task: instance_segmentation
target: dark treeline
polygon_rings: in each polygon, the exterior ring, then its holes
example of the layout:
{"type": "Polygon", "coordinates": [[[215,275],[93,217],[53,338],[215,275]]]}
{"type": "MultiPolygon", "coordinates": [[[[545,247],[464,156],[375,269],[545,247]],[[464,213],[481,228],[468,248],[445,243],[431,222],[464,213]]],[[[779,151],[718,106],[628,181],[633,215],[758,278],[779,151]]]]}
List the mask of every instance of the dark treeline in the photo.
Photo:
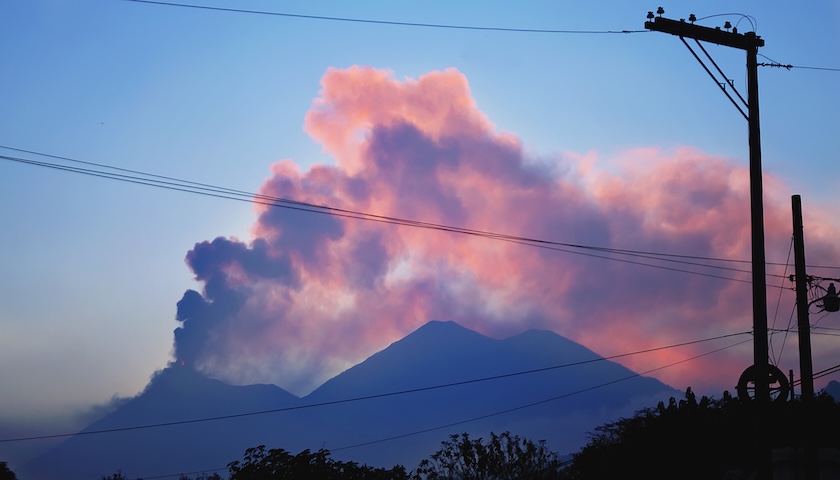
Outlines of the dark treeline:
{"type": "Polygon", "coordinates": [[[17,480],[15,473],[9,468],[6,462],[0,462],[0,480],[17,480]]]}
{"type": "MultiPolygon", "coordinates": [[[[690,387],[680,401],[672,397],[667,404],[660,402],[656,407],[644,409],[632,416],[601,425],[591,432],[587,444],[569,460],[564,462],[542,442],[535,442],[506,432],[486,438],[474,438],[466,434],[456,434],[443,441],[440,449],[410,471],[400,465],[389,468],[378,468],[332,459],[328,450],[304,451],[296,454],[263,446],[247,449],[242,460],[230,461],[225,477],[217,473],[194,476],[181,475],[180,480],[234,480],[337,479],[360,480],[591,480],[608,478],[685,479],[745,479],[755,472],[756,461],[767,448],[788,449],[800,469],[807,449],[840,449],[840,405],[823,393],[807,405],[801,401],[774,402],[766,409],[760,409],[751,401],[744,402],[725,392],[720,399],[704,397],[697,399],[690,387]]],[[[100,480],[130,480],[128,476],[118,472],[100,480]]],[[[14,474],[10,471],[1,479],[15,479],[14,474]]]]}
{"type": "Polygon", "coordinates": [[[802,451],[807,447],[827,449],[840,447],[840,406],[828,394],[821,394],[808,405],[799,400],[772,402],[766,410],[758,409],[753,401],[743,402],[725,392],[721,399],[702,398],[698,400],[689,387],[684,398],[678,402],[672,397],[668,405],[661,402],[656,408],[642,410],[632,417],[618,420],[598,427],[585,447],[576,454],[564,472],[564,478],[575,480],[614,478],[627,475],[653,479],[677,478],[686,479],[747,479],[754,472],[757,459],[769,448],[779,451],[786,448],[798,453],[800,462],[804,461],[802,451]]]}

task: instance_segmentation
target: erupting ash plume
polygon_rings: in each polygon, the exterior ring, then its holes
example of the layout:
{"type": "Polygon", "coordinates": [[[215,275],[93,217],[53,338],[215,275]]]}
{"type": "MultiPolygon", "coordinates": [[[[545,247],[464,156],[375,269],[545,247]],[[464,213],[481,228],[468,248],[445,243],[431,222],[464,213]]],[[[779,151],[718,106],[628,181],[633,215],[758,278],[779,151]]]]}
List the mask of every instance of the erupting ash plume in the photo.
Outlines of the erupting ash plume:
{"type": "MultiPolygon", "coordinates": [[[[751,329],[749,283],[637,265],[654,262],[641,255],[610,260],[477,237],[257,205],[257,218],[248,241],[222,237],[196,244],[185,260],[203,287],[202,292],[187,291],[177,306],[176,360],[235,383],[270,382],[300,394],[431,320],[451,320],[489,335],[504,336],[532,328],[552,329],[605,355],[751,329]]],[[[433,72],[416,79],[397,80],[390,71],[355,67],[326,71],[321,90],[305,120],[305,130],[335,159],[335,165],[317,165],[303,172],[291,159],[276,163],[258,193],[375,214],[582,245],[741,259],[749,258],[748,170],[727,159],[711,157],[690,147],[671,151],[636,149],[610,159],[568,153],[545,158],[527,156],[517,135],[498,131],[476,105],[465,77],[455,69],[433,72]]],[[[730,386],[750,360],[751,346],[663,371],[659,377],[676,386],[730,386]]],[[[765,180],[768,258],[784,261],[790,238],[789,193],[773,178],[765,180]]],[[[643,370],[699,353],[704,345],[692,350],[670,350],[626,361],[629,367],[643,370]]],[[[809,237],[809,258],[836,262],[840,256],[829,241],[837,226],[809,237]]],[[[748,281],[749,273],[657,261],[661,265],[748,281]]],[[[747,270],[749,265],[720,264],[747,270]]]]}

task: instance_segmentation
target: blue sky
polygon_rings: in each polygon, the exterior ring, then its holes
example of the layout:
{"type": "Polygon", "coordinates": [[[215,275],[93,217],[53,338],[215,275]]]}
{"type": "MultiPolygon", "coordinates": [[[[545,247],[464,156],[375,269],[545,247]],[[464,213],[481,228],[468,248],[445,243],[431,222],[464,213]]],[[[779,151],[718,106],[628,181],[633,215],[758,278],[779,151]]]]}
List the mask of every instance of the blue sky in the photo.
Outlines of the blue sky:
{"type": "MultiPolygon", "coordinates": [[[[619,158],[635,149],[693,149],[740,167],[747,166],[747,124],[676,37],[659,33],[615,34],[547,34],[479,31],[368,24],[192,9],[115,0],[10,0],[0,5],[0,59],[5,68],[0,91],[0,145],[148,172],[254,192],[269,178],[272,163],[289,158],[303,171],[316,164],[335,165],[335,159],[302,128],[327,69],[357,65],[391,70],[396,82],[453,67],[466,78],[477,107],[499,131],[517,135],[528,155],[543,162],[577,155],[605,159],[604,171],[621,173],[619,158]]],[[[202,290],[183,258],[196,243],[222,236],[248,240],[256,217],[251,205],[128,184],[5,161],[0,162],[0,215],[5,227],[0,243],[0,380],[0,424],[13,434],[44,433],[78,426],[78,415],[92,405],[139,392],[153,372],[171,362],[176,303],[187,289],[202,290]]],[[[805,208],[830,214],[838,203],[835,144],[840,98],[836,93],[840,71],[762,68],[759,73],[764,171],[780,181],[779,196],[802,194],[805,208]]],[[[646,12],[660,5],[637,2],[486,2],[479,8],[447,2],[303,2],[207,0],[194,4],[308,15],[443,24],[567,30],[642,30],[646,12]]],[[[759,52],[786,65],[838,68],[840,3],[820,0],[799,13],[782,4],[711,1],[692,11],[664,4],[667,18],[735,13],[752,15],[766,44],[759,52]]],[[[709,45],[708,50],[742,93],[746,94],[744,53],[709,45]]],[[[751,27],[739,14],[700,21],[714,27],[729,19],[745,32],[751,27]]],[[[768,259],[782,261],[788,245],[768,246],[768,259]]],[[[595,337],[559,326],[558,332],[580,341],[595,337]]],[[[815,355],[837,346],[824,337],[814,343],[815,355]]],[[[34,155],[3,149],[2,155],[44,160],[34,155]]],[[[613,355],[612,345],[586,344],[594,350],[613,355]]],[[[787,320],[793,297],[786,294],[781,316],[787,320]]]]}

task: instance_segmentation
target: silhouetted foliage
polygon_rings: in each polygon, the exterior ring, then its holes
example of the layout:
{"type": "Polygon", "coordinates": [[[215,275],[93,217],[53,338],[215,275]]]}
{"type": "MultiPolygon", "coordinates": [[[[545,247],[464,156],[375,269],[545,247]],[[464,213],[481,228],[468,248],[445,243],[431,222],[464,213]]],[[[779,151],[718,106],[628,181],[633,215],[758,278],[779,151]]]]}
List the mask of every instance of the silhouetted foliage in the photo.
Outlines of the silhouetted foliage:
{"type": "Polygon", "coordinates": [[[428,459],[422,461],[412,474],[412,480],[510,480],[523,479],[546,480],[559,478],[562,465],[555,454],[547,449],[543,442],[536,443],[505,432],[499,435],[492,433],[489,441],[485,443],[481,438],[472,440],[467,433],[450,435],[450,440],[442,442],[443,447],[428,459]]]}
{"type": "MultiPolygon", "coordinates": [[[[209,475],[205,473],[201,473],[194,477],[182,473],[178,478],[178,480],[222,480],[222,477],[216,473],[209,475]]],[[[105,476],[101,477],[101,480],[129,480],[127,476],[121,471],[117,471],[117,472],[109,476],[105,476]]],[[[4,480],[1,476],[0,480],[4,480]]],[[[136,480],[142,480],[141,478],[136,480]]]]}
{"type": "Polygon", "coordinates": [[[129,480],[127,476],[121,471],[117,471],[109,476],[103,476],[102,475],[101,480],[129,480]]]}
{"type": "Polygon", "coordinates": [[[324,449],[313,452],[306,449],[295,456],[282,449],[275,449],[267,450],[263,445],[246,450],[244,460],[231,462],[228,466],[231,480],[279,480],[283,479],[364,480],[407,480],[408,478],[404,467],[398,465],[388,470],[381,468],[375,468],[353,462],[344,462],[331,459],[329,451],[324,449]]]}
{"type": "Polygon", "coordinates": [[[799,448],[809,443],[822,447],[838,448],[840,443],[836,433],[840,427],[840,407],[830,396],[822,395],[809,407],[799,401],[774,403],[762,414],[753,402],[743,402],[726,392],[720,400],[703,397],[698,401],[689,387],[685,399],[678,402],[672,396],[667,407],[662,401],[655,409],[644,409],[631,418],[625,418],[597,427],[588,444],[574,457],[565,473],[568,479],[581,480],[610,478],[683,479],[745,478],[754,470],[761,443],[757,441],[755,431],[765,431],[766,445],[777,448],[786,447],[799,448]]]}
{"type": "Polygon", "coordinates": [[[15,473],[9,468],[6,462],[0,462],[0,480],[17,480],[15,473]]]}
{"type": "Polygon", "coordinates": [[[222,480],[222,477],[218,473],[210,474],[202,473],[194,477],[188,476],[182,474],[179,478],[179,480],[222,480]]]}

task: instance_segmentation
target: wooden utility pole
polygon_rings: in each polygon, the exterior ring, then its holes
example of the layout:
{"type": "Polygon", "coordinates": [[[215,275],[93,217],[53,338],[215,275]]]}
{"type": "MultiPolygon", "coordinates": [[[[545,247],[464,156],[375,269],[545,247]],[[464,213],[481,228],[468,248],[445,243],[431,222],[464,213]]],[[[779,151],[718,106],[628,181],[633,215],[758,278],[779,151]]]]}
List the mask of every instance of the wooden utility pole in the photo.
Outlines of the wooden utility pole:
{"type": "MultiPolygon", "coordinates": [[[[752,380],[755,387],[754,432],[757,449],[756,472],[758,480],[768,480],[772,478],[772,452],[768,437],[771,375],[773,371],[769,364],[766,283],[766,269],[763,206],[763,192],[761,158],[758,90],[757,53],[759,48],[766,43],[752,31],[741,35],[734,27],[730,32],[728,21],[724,30],[696,25],[693,13],[689,18],[689,22],[672,20],[660,16],[665,12],[660,6],[657,18],[649,11],[645,28],[678,36],[713,78],[712,73],[686,42],[685,38],[693,39],[708,57],[708,54],[698,42],[702,41],[744,50],[746,54],[747,74],[747,113],[742,110],[719,81],[719,86],[748,120],[750,189],[752,288],[754,355],[752,370],[752,380]]],[[[748,367],[741,379],[749,372],[748,367]]],[[[739,379],[739,390],[742,383],[739,379]]]]}
{"type": "MultiPolygon", "coordinates": [[[[679,36],[682,40],[686,38],[713,43],[746,51],[747,75],[748,86],[747,113],[749,140],[750,196],[751,209],[752,288],[755,380],[755,400],[760,403],[769,404],[770,398],[770,374],[769,365],[766,287],[766,266],[764,236],[763,195],[760,138],[757,62],[758,47],[764,46],[765,42],[753,32],[741,34],[734,29],[730,31],[696,25],[683,20],[677,21],[659,16],[645,23],[645,28],[679,36]]],[[[648,18],[654,17],[649,13],[648,18]]]]}
{"type": "Polygon", "coordinates": [[[801,197],[793,194],[792,199],[793,229],[793,240],[795,267],[795,278],[796,300],[798,319],[798,334],[801,386],[801,398],[804,403],[808,404],[812,402],[815,394],[814,390],[812,357],[810,335],[809,312],[809,304],[807,295],[808,283],[805,267],[804,234],[802,216],[801,197]]]}

